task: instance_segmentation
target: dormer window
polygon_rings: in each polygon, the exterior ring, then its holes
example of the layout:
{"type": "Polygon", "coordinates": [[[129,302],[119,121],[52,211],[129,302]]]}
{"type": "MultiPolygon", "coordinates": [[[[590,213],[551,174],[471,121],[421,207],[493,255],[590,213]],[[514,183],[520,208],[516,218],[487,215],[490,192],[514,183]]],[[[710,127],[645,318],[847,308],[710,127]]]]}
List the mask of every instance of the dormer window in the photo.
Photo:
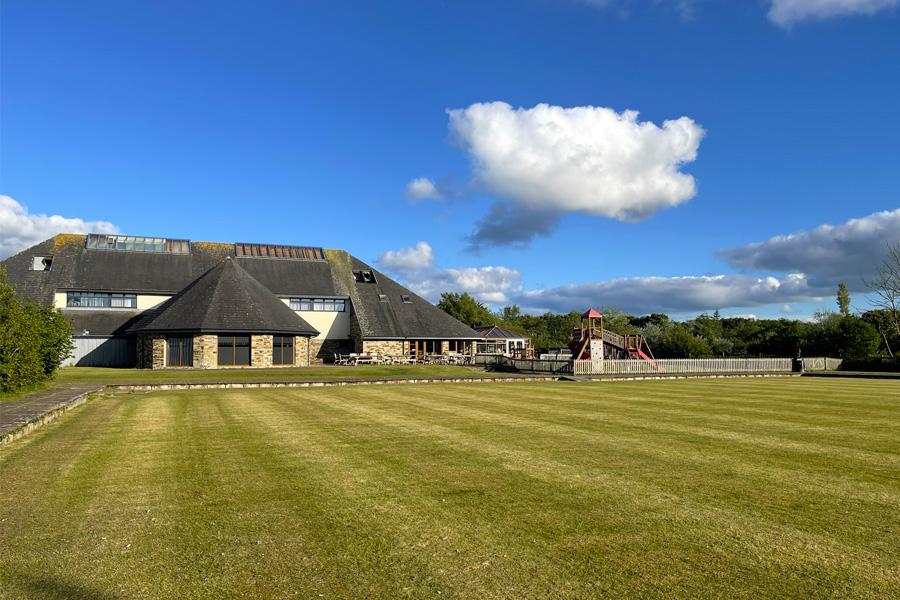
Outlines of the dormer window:
{"type": "Polygon", "coordinates": [[[359,271],[353,271],[354,278],[356,282],[363,283],[375,283],[376,281],[375,276],[373,271],[369,270],[363,270],[359,271]]]}
{"type": "Polygon", "coordinates": [[[33,256],[32,271],[50,271],[53,259],[53,256],[33,256]]]}
{"type": "Polygon", "coordinates": [[[380,303],[381,302],[386,303],[388,302],[388,296],[385,294],[380,294],[378,295],[380,303]]]}
{"type": "Polygon", "coordinates": [[[401,295],[400,298],[402,303],[412,303],[411,297],[408,295],[401,295]]]}

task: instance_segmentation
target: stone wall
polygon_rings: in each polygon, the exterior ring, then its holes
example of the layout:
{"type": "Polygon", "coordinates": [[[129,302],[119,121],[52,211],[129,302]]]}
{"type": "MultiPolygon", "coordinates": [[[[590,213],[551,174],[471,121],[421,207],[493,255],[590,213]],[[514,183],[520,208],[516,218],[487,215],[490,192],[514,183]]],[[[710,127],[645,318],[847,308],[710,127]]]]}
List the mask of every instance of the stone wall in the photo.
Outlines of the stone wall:
{"type": "Polygon", "coordinates": [[[138,368],[153,369],[165,368],[165,359],[166,341],[164,336],[157,334],[143,334],[138,336],[136,344],[136,363],[138,368]]]}
{"type": "Polygon", "coordinates": [[[403,347],[403,342],[399,340],[366,340],[362,342],[363,348],[363,353],[373,354],[376,353],[386,355],[393,355],[398,356],[404,354],[403,347]]]}
{"type": "Polygon", "coordinates": [[[296,336],[294,339],[294,366],[305,367],[310,366],[310,358],[311,354],[310,345],[310,338],[303,336],[296,336]]]}
{"type": "Polygon", "coordinates": [[[272,355],[273,339],[271,335],[251,335],[251,367],[262,368],[272,367],[272,355]]]}
{"type": "MultiPolygon", "coordinates": [[[[136,344],[137,350],[137,367],[157,369],[166,367],[166,339],[164,335],[150,334],[138,336],[136,344]]],[[[195,335],[193,339],[193,368],[203,369],[232,368],[236,367],[219,367],[218,362],[218,335],[195,335]]],[[[283,366],[288,367],[292,365],[272,365],[273,339],[272,335],[251,335],[251,366],[237,368],[263,368],[283,366]]],[[[311,353],[310,338],[303,336],[294,336],[294,366],[309,367],[311,353]]]]}
{"type": "Polygon", "coordinates": [[[203,369],[210,369],[217,368],[218,352],[218,335],[196,335],[193,340],[193,367],[203,369]]]}

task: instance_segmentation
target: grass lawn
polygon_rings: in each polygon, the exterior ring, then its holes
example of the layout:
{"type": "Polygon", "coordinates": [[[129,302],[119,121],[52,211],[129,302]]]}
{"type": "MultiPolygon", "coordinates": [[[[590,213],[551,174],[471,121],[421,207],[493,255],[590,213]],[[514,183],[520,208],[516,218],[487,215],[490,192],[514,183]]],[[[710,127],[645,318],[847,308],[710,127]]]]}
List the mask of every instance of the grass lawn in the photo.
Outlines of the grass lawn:
{"type": "Polygon", "coordinates": [[[0,449],[0,598],[427,598],[621,598],[900,597],[900,385],[890,380],[786,378],[776,379],[366,386],[333,388],[187,391],[111,395],[93,400],[25,438],[0,449]]]}
{"type": "MultiPolygon", "coordinates": [[[[158,370],[86,367],[69,367],[61,369],[54,380],[61,383],[79,382],[116,383],[219,382],[250,381],[258,382],[273,381],[336,380],[368,378],[465,377],[484,377],[484,371],[470,367],[445,365],[363,365],[359,366],[320,366],[289,368],[245,369],[162,369],[158,370]]],[[[491,376],[503,376],[492,372],[491,376]]]]}

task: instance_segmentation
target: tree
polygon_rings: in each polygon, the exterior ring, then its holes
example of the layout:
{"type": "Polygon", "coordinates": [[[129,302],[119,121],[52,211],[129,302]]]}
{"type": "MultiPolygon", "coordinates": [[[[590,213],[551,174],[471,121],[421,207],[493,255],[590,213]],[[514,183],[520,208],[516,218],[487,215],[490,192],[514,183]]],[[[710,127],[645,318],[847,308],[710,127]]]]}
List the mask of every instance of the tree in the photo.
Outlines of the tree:
{"type": "Polygon", "coordinates": [[[900,347],[900,336],[892,326],[889,313],[885,310],[870,310],[862,313],[861,318],[872,325],[878,332],[881,337],[887,355],[892,358],[894,357],[893,350],[894,347],[900,347]]]}
{"type": "Polygon", "coordinates": [[[872,306],[878,309],[886,311],[894,334],[900,336],[900,242],[887,245],[887,253],[880,266],[877,274],[873,280],[864,280],[867,287],[874,292],[874,297],[871,301],[872,306]]]}
{"type": "Polygon", "coordinates": [[[506,322],[512,322],[517,320],[522,316],[520,307],[516,305],[502,307],[501,316],[500,314],[502,320],[506,322]]]}
{"type": "Polygon", "coordinates": [[[844,282],[839,282],[836,299],[839,309],[840,314],[846,317],[850,315],[850,304],[851,302],[849,290],[844,282]]]}
{"type": "Polygon", "coordinates": [[[875,327],[858,317],[849,315],[841,320],[839,328],[839,345],[842,358],[866,358],[875,355],[880,344],[880,337],[875,327]]]}
{"type": "Polygon", "coordinates": [[[70,354],[72,347],[70,325],[57,310],[49,306],[37,306],[30,303],[24,304],[16,299],[13,288],[6,283],[5,271],[0,267],[0,391],[7,392],[15,391],[32,386],[52,376],[60,364],[70,354]]]}
{"type": "Polygon", "coordinates": [[[458,320],[472,327],[480,325],[490,325],[495,324],[498,320],[496,316],[484,305],[479,302],[468,293],[446,292],[442,294],[437,306],[458,320]]]}

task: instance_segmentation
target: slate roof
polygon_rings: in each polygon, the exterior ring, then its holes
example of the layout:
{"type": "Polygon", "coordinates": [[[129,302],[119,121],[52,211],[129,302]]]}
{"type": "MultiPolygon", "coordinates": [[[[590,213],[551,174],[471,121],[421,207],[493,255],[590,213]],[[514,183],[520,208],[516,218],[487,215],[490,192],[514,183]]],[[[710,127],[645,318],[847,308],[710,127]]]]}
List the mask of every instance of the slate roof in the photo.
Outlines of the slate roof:
{"type": "Polygon", "coordinates": [[[127,330],[138,322],[147,313],[134,310],[114,309],[107,310],[97,309],[62,309],[60,313],[71,323],[73,332],[77,335],[106,336],[123,336],[127,334],[127,330]]]}
{"type": "Polygon", "coordinates": [[[478,326],[473,329],[484,339],[530,339],[525,335],[497,326],[491,325],[489,326],[478,326]]]}
{"type": "MultiPolygon", "coordinates": [[[[41,303],[51,303],[56,290],[77,290],[153,293],[171,295],[177,293],[228,256],[234,256],[234,244],[193,242],[190,254],[175,254],[91,249],[85,248],[85,235],[60,234],[1,262],[7,270],[8,279],[16,288],[18,293],[41,303]],[[32,257],[53,255],[51,271],[31,271],[32,257]]],[[[326,261],[296,260],[255,257],[236,257],[247,272],[277,295],[291,296],[295,295],[336,296],[329,265],[326,261]]]]}
{"type": "MultiPolygon", "coordinates": [[[[479,339],[479,334],[379,271],[342,250],[325,250],[327,260],[302,260],[261,257],[234,257],[234,244],[210,242],[191,242],[190,253],[184,254],[85,249],[85,236],[78,234],[60,234],[0,262],[7,271],[9,280],[19,295],[43,304],[53,303],[54,292],[70,290],[101,291],[172,295],[179,293],[228,257],[271,294],[283,297],[333,297],[350,299],[353,313],[364,339],[479,339]],[[31,271],[33,256],[53,255],[51,271],[31,271]],[[370,270],[375,273],[376,283],[355,282],[352,270],[370,270]],[[401,302],[401,295],[410,296],[410,303],[401,302]],[[378,294],[384,294],[388,302],[382,302],[378,294]]],[[[135,327],[135,312],[120,310],[67,310],[63,313],[71,320],[76,334],[88,329],[94,335],[116,335],[135,327]]],[[[153,313],[144,311],[140,323],[147,323],[153,313]]],[[[295,316],[293,312],[279,300],[280,304],[295,316]]]]}
{"type": "Polygon", "coordinates": [[[355,309],[363,339],[459,339],[476,340],[479,336],[475,331],[369,265],[343,251],[328,250],[327,255],[340,290],[346,290],[355,309]],[[353,275],[353,271],[373,271],[375,282],[358,282],[353,275]],[[410,302],[403,302],[401,296],[407,296],[410,302]]]}
{"type": "Polygon", "coordinates": [[[129,333],[144,332],[203,332],[216,333],[243,332],[306,335],[316,336],[319,332],[298,315],[261,283],[254,278],[240,265],[238,260],[227,257],[211,269],[129,328],[129,333]]]}

